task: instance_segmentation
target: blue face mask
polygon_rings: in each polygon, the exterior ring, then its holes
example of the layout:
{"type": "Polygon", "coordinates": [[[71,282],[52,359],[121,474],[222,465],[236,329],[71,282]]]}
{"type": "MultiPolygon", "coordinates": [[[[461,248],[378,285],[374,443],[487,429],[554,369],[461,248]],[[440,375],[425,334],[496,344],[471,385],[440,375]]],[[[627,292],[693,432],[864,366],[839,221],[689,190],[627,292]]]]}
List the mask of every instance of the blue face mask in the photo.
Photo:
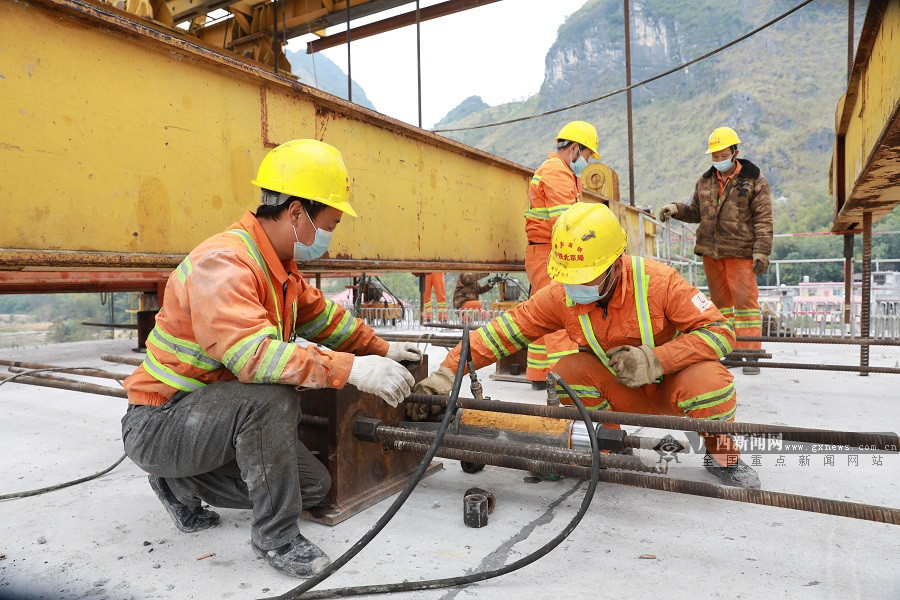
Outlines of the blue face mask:
{"type": "Polygon", "coordinates": [[[732,168],[733,164],[733,157],[726,160],[717,162],[715,161],[711,164],[720,172],[726,172],[732,168]]]}
{"type": "Polygon", "coordinates": [[[572,170],[576,176],[580,176],[584,170],[588,165],[587,161],[583,156],[579,156],[577,160],[569,163],[572,170]]]}
{"type": "Polygon", "coordinates": [[[595,303],[600,299],[599,286],[591,286],[579,284],[564,284],[565,290],[570,299],[577,304],[585,305],[595,303]]]}
{"type": "Polygon", "coordinates": [[[313,243],[308,246],[299,241],[295,226],[294,228],[296,241],[294,245],[294,260],[304,262],[317,259],[324,255],[328,250],[333,233],[315,227],[308,213],[304,212],[315,229],[315,237],[313,243]]]}

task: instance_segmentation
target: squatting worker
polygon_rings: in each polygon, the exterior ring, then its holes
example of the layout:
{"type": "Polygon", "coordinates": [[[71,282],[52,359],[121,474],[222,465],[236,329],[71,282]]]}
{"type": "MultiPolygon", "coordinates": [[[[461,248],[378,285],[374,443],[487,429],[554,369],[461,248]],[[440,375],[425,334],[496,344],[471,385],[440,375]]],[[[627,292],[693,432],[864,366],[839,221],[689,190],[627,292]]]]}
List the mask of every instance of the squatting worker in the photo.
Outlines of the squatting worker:
{"type": "Polygon", "coordinates": [[[454,290],[453,301],[453,305],[455,309],[466,310],[482,310],[484,306],[483,302],[479,299],[480,295],[490,291],[493,287],[493,283],[480,284],[479,280],[491,275],[488,273],[464,272],[459,274],[454,290]]]}
{"type": "Polygon", "coordinates": [[[148,339],[145,362],[124,382],[130,405],[122,421],[124,446],[129,457],[149,474],[150,485],[181,532],[196,532],[219,523],[219,515],[201,506],[201,501],[217,507],[252,509],[251,545],[276,570],[294,576],[309,578],[331,562],[319,548],[300,534],[297,520],[301,510],[323,501],[331,485],[328,470],[298,441],[297,428],[300,416],[299,388],[340,388],[349,383],[395,406],[408,395],[414,378],[397,360],[418,360],[422,354],[409,344],[390,344],[376,336],[372,329],[329,300],[300,276],[295,260],[306,261],[323,256],[342,215],[357,216],[349,202],[349,177],[339,150],[317,140],[292,140],[272,150],[263,160],[253,184],[262,188],[262,205],[223,232],[208,239],[192,250],[168,279],[164,301],[148,339]],[[313,343],[304,347],[293,342],[298,337],[313,343]]]}
{"type": "MultiPolygon", "coordinates": [[[[581,200],[582,192],[581,174],[590,159],[599,159],[598,149],[599,143],[597,131],[593,125],[583,121],[574,121],[565,125],[556,137],[556,151],[549,154],[533,175],[528,190],[528,208],[525,213],[525,227],[528,244],[526,251],[525,266],[532,295],[552,282],[547,274],[547,263],[550,252],[551,229],[557,218],[572,205],[581,200]]],[[[576,345],[570,340],[564,331],[553,332],[541,339],[536,340],[528,346],[526,376],[534,389],[545,389],[548,372],[559,358],[577,351],[576,345]]]]}
{"type": "MultiPolygon", "coordinates": [[[[766,273],[773,240],[773,216],[769,185],[757,166],[746,159],[737,159],[740,140],[734,130],[728,127],[714,129],[708,140],[707,154],[711,154],[712,166],[697,181],[691,204],[671,203],[660,209],[660,220],[665,221],[670,217],[686,222],[699,223],[696,235],[695,254],[701,255],[711,298],[723,314],[733,322],[737,336],[761,336],[761,320],[756,275],[766,273]]],[[[760,342],[737,342],[735,348],[760,349],[760,342]]],[[[743,367],[744,374],[760,374],[759,366],[751,365],[743,367]]]]}
{"type": "MultiPolygon", "coordinates": [[[[513,353],[548,332],[564,329],[579,346],[579,352],[562,357],[554,369],[579,395],[588,409],[682,416],[712,420],[734,420],[737,404],[732,374],[717,360],[729,352],[735,339],[733,329],[714,304],[673,269],[654,260],[625,255],[626,234],[609,208],[601,204],[577,203],[559,218],[552,233],[552,252],[547,269],[554,282],[523,303],[470,334],[470,345],[476,368],[481,368],[513,353]]],[[[739,449],[729,435],[703,435],[708,451],[703,464],[726,485],[759,488],[758,475],[739,458],[739,449]]],[[[446,395],[450,390],[461,347],[457,344],[438,370],[418,384],[414,391],[446,395]]],[[[560,386],[560,399],[567,404],[572,402],[560,386]]]]}

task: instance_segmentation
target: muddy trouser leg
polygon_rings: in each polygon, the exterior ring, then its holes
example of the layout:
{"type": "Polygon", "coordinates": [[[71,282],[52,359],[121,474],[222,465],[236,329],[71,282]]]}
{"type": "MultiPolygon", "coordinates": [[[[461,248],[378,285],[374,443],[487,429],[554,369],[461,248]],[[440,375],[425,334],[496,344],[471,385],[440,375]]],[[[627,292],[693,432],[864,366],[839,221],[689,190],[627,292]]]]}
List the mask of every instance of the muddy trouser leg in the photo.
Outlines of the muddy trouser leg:
{"type": "Polygon", "coordinates": [[[164,478],[178,499],[190,506],[197,506],[201,500],[215,506],[253,509],[251,538],[263,550],[273,549],[288,543],[299,533],[297,518],[302,508],[318,504],[331,488],[328,470],[297,439],[300,406],[298,394],[291,386],[252,384],[231,381],[212,384],[158,407],[137,406],[128,411],[123,419],[123,438],[128,456],[145,471],[164,478]]]}

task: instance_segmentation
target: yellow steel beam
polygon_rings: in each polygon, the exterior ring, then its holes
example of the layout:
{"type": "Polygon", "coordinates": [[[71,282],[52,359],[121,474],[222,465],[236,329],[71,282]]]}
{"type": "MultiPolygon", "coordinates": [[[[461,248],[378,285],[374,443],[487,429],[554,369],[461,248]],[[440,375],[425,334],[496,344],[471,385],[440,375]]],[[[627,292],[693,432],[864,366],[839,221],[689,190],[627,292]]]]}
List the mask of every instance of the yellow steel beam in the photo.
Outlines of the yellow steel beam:
{"type": "Polygon", "coordinates": [[[351,176],[353,204],[361,217],[344,219],[333,242],[331,257],[303,270],[521,270],[526,244],[522,222],[531,170],[354,105],[106,5],[80,0],[0,0],[0,38],[6,42],[0,56],[0,115],[0,206],[4,207],[4,225],[0,230],[0,269],[44,268],[151,269],[174,267],[189,250],[257,206],[259,190],[249,184],[264,154],[280,142],[305,137],[324,140],[342,150],[351,176]]]}
{"type": "Polygon", "coordinates": [[[831,171],[831,189],[835,199],[835,217],[832,231],[838,232],[860,228],[863,212],[872,212],[874,222],[900,204],[900,3],[896,0],[873,0],[869,5],[847,91],[839,103],[836,113],[836,138],[831,171]]]}
{"type": "MultiPolygon", "coordinates": [[[[279,2],[279,36],[284,30],[288,39],[313,31],[320,30],[332,25],[345,23],[346,15],[347,1],[329,2],[322,0],[284,0],[284,22],[280,21],[282,11],[281,2],[279,2]]],[[[412,0],[350,0],[351,14],[353,20],[408,3],[412,0]]],[[[197,35],[207,43],[221,47],[234,41],[231,37],[231,19],[226,19],[197,30],[197,35]]],[[[179,15],[175,14],[177,23],[179,15]]]]}

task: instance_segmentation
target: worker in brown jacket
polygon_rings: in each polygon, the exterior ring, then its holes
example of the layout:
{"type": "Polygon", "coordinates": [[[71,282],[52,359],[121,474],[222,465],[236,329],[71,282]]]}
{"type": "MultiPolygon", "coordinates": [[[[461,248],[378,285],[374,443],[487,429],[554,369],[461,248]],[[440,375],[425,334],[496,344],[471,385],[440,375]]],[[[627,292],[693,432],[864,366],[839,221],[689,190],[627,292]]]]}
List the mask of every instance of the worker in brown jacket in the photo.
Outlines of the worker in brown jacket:
{"type": "Polygon", "coordinates": [[[487,273],[464,272],[459,275],[454,291],[453,302],[454,309],[475,309],[479,310],[483,309],[483,304],[478,297],[482,294],[494,288],[492,283],[480,284],[479,280],[490,275],[487,273]]]}
{"type": "MultiPolygon", "coordinates": [[[[756,165],[745,159],[737,160],[740,140],[734,130],[728,127],[719,127],[709,137],[707,154],[711,155],[713,165],[697,181],[691,204],[671,203],[660,209],[660,220],[664,222],[671,217],[688,223],[699,223],[696,233],[695,254],[701,255],[711,298],[726,318],[732,321],[737,336],[761,336],[761,320],[756,275],[765,273],[769,265],[773,236],[773,221],[771,197],[768,182],[756,165]]],[[[760,342],[737,342],[735,348],[754,349],[762,348],[760,342]]],[[[743,366],[744,374],[759,374],[759,366],[743,366]]]]}

